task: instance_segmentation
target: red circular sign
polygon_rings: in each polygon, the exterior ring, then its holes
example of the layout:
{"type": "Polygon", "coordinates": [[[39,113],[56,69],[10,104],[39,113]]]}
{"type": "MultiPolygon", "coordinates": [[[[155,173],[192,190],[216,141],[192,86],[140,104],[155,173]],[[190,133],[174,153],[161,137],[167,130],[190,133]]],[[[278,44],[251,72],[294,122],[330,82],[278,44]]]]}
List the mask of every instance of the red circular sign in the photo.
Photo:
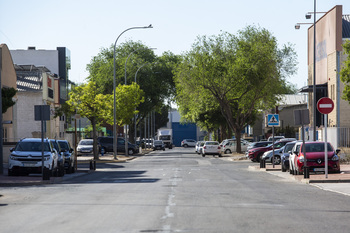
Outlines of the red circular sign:
{"type": "Polygon", "coordinates": [[[334,103],[331,99],[327,97],[322,97],[324,98],[319,99],[317,103],[317,108],[320,113],[324,114],[328,114],[333,111],[334,107],[334,103]]]}

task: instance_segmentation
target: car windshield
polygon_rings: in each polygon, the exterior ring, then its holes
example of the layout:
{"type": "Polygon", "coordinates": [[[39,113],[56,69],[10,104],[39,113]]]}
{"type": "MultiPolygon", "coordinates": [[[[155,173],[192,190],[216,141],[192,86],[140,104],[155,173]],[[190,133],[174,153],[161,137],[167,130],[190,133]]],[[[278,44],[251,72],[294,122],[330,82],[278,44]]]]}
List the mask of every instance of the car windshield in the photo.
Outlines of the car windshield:
{"type": "Polygon", "coordinates": [[[91,140],[83,140],[79,142],[79,145],[93,145],[93,141],[91,140]]]}
{"type": "Polygon", "coordinates": [[[292,147],[293,148],[295,144],[286,144],[284,149],[284,153],[285,151],[286,153],[292,151],[292,147]]]}
{"type": "MultiPolygon", "coordinates": [[[[16,146],[15,150],[18,151],[33,151],[38,152],[42,151],[42,142],[29,142],[25,141],[27,142],[19,142],[16,146]]],[[[48,142],[44,142],[44,151],[50,151],[49,143],[48,142]]]]}
{"type": "MultiPolygon", "coordinates": [[[[325,150],[324,143],[312,143],[310,144],[306,144],[305,146],[306,152],[324,152],[325,150]]],[[[332,147],[328,142],[327,146],[327,150],[329,151],[333,151],[333,148],[332,147]]]]}
{"type": "Polygon", "coordinates": [[[58,142],[62,150],[69,150],[69,148],[68,143],[61,141],[58,142]]]}

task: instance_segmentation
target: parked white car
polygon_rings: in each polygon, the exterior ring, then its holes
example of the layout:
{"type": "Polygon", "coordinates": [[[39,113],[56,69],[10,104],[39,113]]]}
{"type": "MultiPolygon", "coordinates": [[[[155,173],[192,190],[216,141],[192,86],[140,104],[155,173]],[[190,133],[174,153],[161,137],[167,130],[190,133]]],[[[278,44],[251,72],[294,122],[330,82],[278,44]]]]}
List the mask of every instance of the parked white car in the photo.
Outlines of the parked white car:
{"type": "Polygon", "coordinates": [[[184,147],[195,147],[197,142],[196,140],[190,139],[183,139],[181,143],[181,146],[184,147]]]}
{"type": "Polygon", "coordinates": [[[204,157],[209,154],[214,156],[217,155],[220,157],[221,157],[221,148],[218,141],[205,141],[201,152],[202,156],[203,157],[204,157]]]}
{"type": "Polygon", "coordinates": [[[202,141],[197,141],[196,145],[195,146],[195,153],[200,154],[199,148],[200,150],[200,145],[202,141]]]}
{"type": "Polygon", "coordinates": [[[93,152],[93,139],[81,139],[79,143],[78,142],[77,151],[77,155],[88,154],[92,154],[93,152]]]}
{"type": "MultiPolygon", "coordinates": [[[[237,144],[236,146],[236,141],[231,141],[231,140],[226,143],[227,144],[222,144],[221,147],[221,152],[225,154],[229,154],[235,152],[236,150],[237,144]]],[[[242,152],[246,151],[249,143],[244,141],[241,141],[241,150],[242,152]]]]}
{"type": "MultiPolygon", "coordinates": [[[[17,175],[23,172],[27,174],[32,173],[42,173],[42,143],[40,138],[26,138],[20,140],[15,147],[10,149],[11,153],[9,159],[8,175],[11,176],[17,175]]],[[[44,144],[43,142],[44,150],[44,167],[49,170],[51,176],[57,176],[58,166],[58,151],[54,147],[52,143],[48,139],[44,139],[44,144]]]]}
{"type": "Polygon", "coordinates": [[[297,172],[296,166],[295,164],[297,156],[298,155],[293,152],[298,151],[299,151],[302,144],[302,142],[297,142],[294,146],[291,153],[289,157],[289,168],[290,174],[295,174],[296,176],[297,172]]]}

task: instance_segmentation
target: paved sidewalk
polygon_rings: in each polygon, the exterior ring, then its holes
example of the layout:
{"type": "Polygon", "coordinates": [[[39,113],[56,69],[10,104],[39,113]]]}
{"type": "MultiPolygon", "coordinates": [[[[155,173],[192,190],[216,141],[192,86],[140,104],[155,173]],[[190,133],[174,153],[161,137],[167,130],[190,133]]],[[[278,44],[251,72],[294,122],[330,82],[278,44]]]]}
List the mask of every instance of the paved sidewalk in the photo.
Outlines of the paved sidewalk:
{"type": "MultiPolygon", "coordinates": [[[[27,176],[8,176],[8,165],[4,163],[4,174],[0,174],[0,186],[26,186],[44,184],[49,184],[58,183],[64,180],[72,179],[72,178],[83,175],[84,175],[94,171],[90,169],[90,164],[94,165],[93,156],[91,155],[87,155],[83,156],[77,156],[78,164],[78,169],[75,173],[71,174],[66,174],[62,177],[50,177],[50,180],[43,180],[41,174],[35,174],[27,176]]],[[[150,152],[150,150],[143,150],[142,154],[138,154],[130,156],[118,155],[116,160],[112,154],[107,154],[98,158],[100,159],[96,161],[96,164],[103,163],[123,163],[136,158],[144,155],[150,152]]]]}
{"type": "Polygon", "coordinates": [[[249,165],[249,169],[264,171],[271,172],[280,172],[281,174],[285,174],[287,175],[285,177],[289,178],[305,183],[309,184],[312,183],[350,183],[350,165],[348,164],[342,164],[340,165],[341,171],[341,173],[337,174],[328,174],[328,178],[326,178],[324,173],[316,173],[310,172],[310,178],[305,180],[303,175],[292,175],[288,173],[290,172],[282,172],[281,169],[281,165],[275,165],[274,169],[272,164],[266,164],[266,168],[260,168],[260,164],[249,165]]]}

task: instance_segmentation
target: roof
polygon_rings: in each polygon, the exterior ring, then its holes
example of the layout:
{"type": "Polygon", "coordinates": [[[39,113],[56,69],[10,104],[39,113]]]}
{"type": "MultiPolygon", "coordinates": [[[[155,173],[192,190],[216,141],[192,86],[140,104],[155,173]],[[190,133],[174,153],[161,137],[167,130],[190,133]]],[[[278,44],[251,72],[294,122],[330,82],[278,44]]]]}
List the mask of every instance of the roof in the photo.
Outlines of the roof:
{"type": "Polygon", "coordinates": [[[342,20],[342,38],[350,38],[350,15],[343,15],[342,20]]]}
{"type": "Polygon", "coordinates": [[[39,67],[32,65],[18,65],[14,64],[15,68],[17,77],[17,90],[20,91],[41,91],[42,89],[42,73],[45,72],[51,72],[45,67],[39,67]]]}
{"type": "Polygon", "coordinates": [[[289,95],[283,95],[281,96],[281,100],[279,100],[277,105],[280,106],[291,106],[296,105],[307,104],[307,96],[303,94],[298,94],[292,95],[293,94],[289,95]]]}

